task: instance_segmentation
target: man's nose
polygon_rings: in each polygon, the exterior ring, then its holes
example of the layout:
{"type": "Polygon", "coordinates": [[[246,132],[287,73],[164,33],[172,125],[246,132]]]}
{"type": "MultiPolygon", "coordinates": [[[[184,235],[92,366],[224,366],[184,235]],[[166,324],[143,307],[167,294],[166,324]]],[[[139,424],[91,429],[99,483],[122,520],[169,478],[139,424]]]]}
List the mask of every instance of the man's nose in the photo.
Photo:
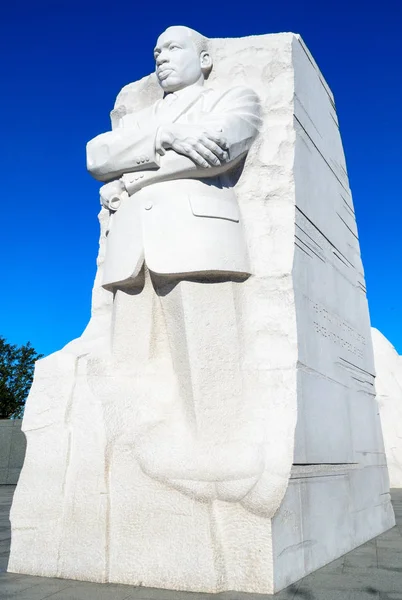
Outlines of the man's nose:
{"type": "Polygon", "coordinates": [[[164,63],[168,62],[169,59],[168,58],[167,54],[163,52],[159,53],[156,59],[156,66],[159,66],[163,64],[164,63]]]}

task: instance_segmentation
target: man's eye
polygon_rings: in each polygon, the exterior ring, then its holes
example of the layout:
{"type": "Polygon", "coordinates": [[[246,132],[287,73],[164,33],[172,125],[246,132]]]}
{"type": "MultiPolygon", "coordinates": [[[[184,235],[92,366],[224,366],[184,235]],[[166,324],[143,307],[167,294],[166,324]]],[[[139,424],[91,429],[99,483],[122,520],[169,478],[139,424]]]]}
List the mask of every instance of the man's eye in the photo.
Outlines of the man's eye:
{"type": "Polygon", "coordinates": [[[169,48],[169,50],[175,50],[180,49],[180,46],[176,45],[171,45],[169,48]]]}

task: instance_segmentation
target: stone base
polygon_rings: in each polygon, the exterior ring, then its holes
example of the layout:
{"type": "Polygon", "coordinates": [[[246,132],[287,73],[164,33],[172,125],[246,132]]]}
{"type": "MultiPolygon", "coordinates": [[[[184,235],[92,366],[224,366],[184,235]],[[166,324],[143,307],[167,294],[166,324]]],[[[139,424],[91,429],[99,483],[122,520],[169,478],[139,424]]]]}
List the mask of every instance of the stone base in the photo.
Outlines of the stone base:
{"type": "MultiPolygon", "coordinates": [[[[240,506],[218,501],[201,504],[171,490],[162,494],[156,483],[154,491],[149,489],[149,480],[139,474],[136,485],[132,486],[123,473],[115,473],[116,477],[123,476],[116,492],[114,511],[120,513],[121,531],[115,530],[115,535],[105,556],[102,547],[85,552],[82,546],[83,533],[96,530],[96,521],[103,512],[101,496],[89,495],[84,502],[84,493],[76,507],[82,506],[83,514],[95,514],[93,523],[80,523],[68,540],[65,536],[54,562],[45,561],[31,531],[16,531],[11,560],[8,568],[10,572],[104,583],[108,582],[155,588],[174,589],[183,591],[215,593],[227,591],[273,594],[390,528],[395,524],[387,486],[386,466],[361,468],[357,465],[293,466],[290,483],[279,511],[272,520],[252,515],[240,506]],[[148,498],[146,507],[142,505],[141,497],[145,493],[148,498]],[[28,546],[32,550],[28,559],[28,546]]],[[[130,456],[126,451],[126,459],[118,457],[123,471],[129,468],[130,456]]],[[[41,530],[51,532],[52,524],[50,520],[41,530]]]]}
{"type": "Polygon", "coordinates": [[[394,526],[395,521],[390,499],[386,466],[371,466],[363,469],[357,465],[311,465],[307,466],[295,465],[292,471],[292,476],[283,502],[272,523],[273,554],[273,591],[277,592],[310,573],[327,564],[394,526]]]}

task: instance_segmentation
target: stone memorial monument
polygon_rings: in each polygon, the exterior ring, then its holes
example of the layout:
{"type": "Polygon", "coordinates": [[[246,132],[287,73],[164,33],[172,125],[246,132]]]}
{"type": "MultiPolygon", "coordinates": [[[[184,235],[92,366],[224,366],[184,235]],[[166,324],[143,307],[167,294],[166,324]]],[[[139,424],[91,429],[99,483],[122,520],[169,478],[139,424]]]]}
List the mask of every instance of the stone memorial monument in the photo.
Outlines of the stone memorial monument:
{"type": "Polygon", "coordinates": [[[390,488],[402,488],[402,358],[387,338],[377,329],[372,328],[372,337],[376,378],[376,390],[383,433],[390,483],[390,488]]]}
{"type": "Polygon", "coordinates": [[[100,245],[91,320],[81,337],[54,354],[38,362],[23,424],[28,443],[26,458],[13,503],[10,572],[203,592],[236,591],[273,593],[394,525],[380,423],[375,398],[370,324],[355,219],[333,96],[300,36],[288,33],[232,39],[207,39],[189,28],[174,26],[161,33],[154,50],[157,73],[122,88],[112,112],[112,129],[90,141],[87,148],[88,171],[101,182],[100,245]]]}

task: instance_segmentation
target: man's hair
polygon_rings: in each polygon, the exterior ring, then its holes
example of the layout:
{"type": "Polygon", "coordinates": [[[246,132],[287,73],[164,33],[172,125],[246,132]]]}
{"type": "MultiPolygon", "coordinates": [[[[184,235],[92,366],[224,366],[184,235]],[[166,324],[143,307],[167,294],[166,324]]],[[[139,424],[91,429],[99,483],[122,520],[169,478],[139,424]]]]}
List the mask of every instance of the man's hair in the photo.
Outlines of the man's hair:
{"type": "MultiPolygon", "coordinates": [[[[167,32],[170,29],[180,29],[184,31],[190,37],[191,37],[194,44],[200,56],[203,51],[209,53],[209,39],[201,34],[195,30],[186,26],[180,25],[176,26],[171,26],[166,29],[167,32]]],[[[212,69],[212,65],[209,69],[204,69],[204,75],[207,79],[212,69]]]]}

